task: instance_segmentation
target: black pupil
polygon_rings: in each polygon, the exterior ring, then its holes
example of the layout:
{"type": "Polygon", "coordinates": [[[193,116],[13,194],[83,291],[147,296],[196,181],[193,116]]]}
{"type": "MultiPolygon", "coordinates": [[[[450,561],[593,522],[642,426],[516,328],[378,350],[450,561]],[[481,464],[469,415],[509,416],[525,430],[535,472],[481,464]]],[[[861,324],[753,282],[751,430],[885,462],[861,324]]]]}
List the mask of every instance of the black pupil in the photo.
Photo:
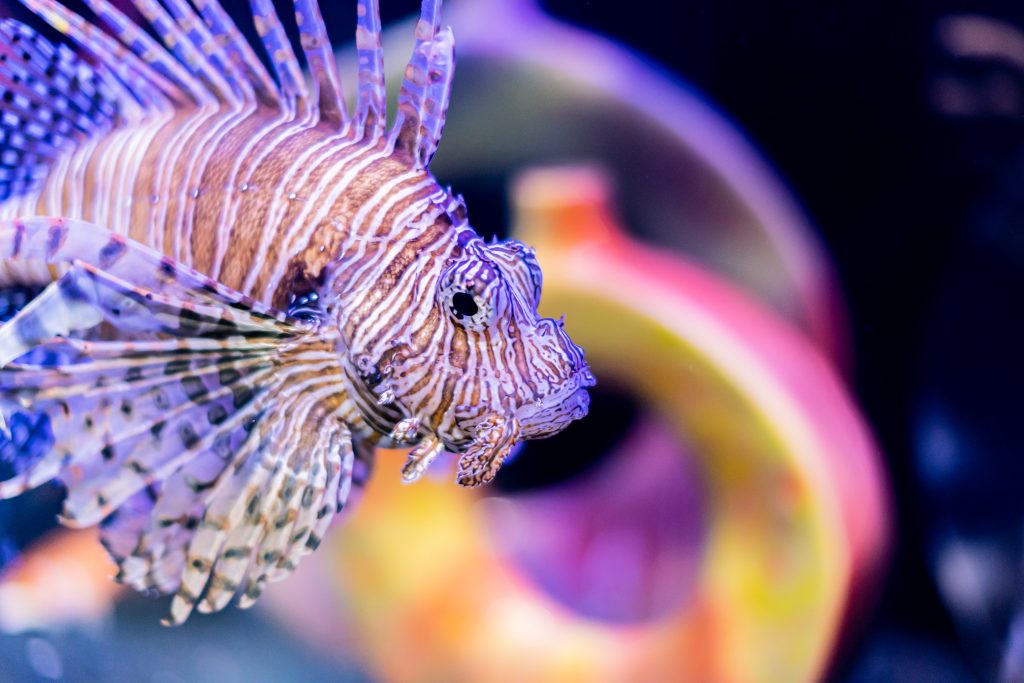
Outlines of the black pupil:
{"type": "Polygon", "coordinates": [[[479,310],[477,305],[473,298],[469,293],[463,292],[457,292],[452,297],[452,309],[459,318],[466,316],[470,317],[476,314],[479,310]]]}

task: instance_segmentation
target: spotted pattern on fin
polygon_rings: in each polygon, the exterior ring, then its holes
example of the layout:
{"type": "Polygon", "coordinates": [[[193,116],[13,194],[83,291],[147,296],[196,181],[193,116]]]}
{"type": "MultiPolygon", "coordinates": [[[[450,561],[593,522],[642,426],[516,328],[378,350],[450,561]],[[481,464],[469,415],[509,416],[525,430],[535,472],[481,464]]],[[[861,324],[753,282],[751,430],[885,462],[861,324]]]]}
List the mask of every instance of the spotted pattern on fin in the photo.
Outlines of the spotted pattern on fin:
{"type": "Polygon", "coordinates": [[[199,603],[205,611],[222,608],[236,592],[255,600],[267,581],[283,578],[322,537],[330,516],[347,500],[354,469],[353,437],[347,425],[355,420],[335,352],[336,332],[320,329],[312,316],[294,319],[220,286],[138,244],[84,223],[38,220],[0,223],[0,253],[10,259],[33,258],[59,264],[77,253],[66,273],[0,328],[0,415],[18,410],[48,417],[54,444],[22,472],[0,484],[0,497],[10,497],[57,477],[69,488],[61,521],[73,527],[104,523],[104,542],[121,567],[118,578],[141,590],[176,593],[168,623],[181,623],[199,603]],[[53,368],[13,362],[27,350],[51,342],[76,351],[76,360],[53,368]],[[49,339],[94,331],[103,322],[118,331],[115,340],[49,339]]]}

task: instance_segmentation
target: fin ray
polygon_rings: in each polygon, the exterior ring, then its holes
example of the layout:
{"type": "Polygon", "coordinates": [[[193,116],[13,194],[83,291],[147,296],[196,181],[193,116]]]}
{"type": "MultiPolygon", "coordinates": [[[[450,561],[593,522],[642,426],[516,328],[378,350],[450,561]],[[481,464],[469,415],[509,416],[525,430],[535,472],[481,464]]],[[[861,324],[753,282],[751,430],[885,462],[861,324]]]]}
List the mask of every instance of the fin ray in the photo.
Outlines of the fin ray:
{"type": "Polygon", "coordinates": [[[271,0],[250,0],[256,30],[261,39],[279,85],[279,89],[284,99],[284,104],[293,115],[304,117],[309,114],[310,99],[305,80],[300,70],[298,61],[291,47],[290,41],[271,0]]]}
{"type": "Polygon", "coordinates": [[[30,28],[11,19],[2,19],[0,23],[0,98],[3,102],[0,114],[0,201],[38,188],[56,159],[66,149],[87,136],[102,134],[113,127],[118,112],[115,98],[104,82],[101,72],[91,67],[64,46],[55,47],[30,28]]]}
{"type": "Polygon", "coordinates": [[[312,99],[316,101],[321,119],[328,122],[340,130],[347,121],[348,117],[344,101],[341,80],[339,76],[335,57],[317,0],[294,0],[294,6],[301,44],[314,87],[312,99]]]}
{"type": "Polygon", "coordinates": [[[371,139],[375,139],[384,133],[387,115],[385,74],[381,36],[381,26],[378,0],[359,0],[357,6],[357,21],[356,44],[358,67],[358,86],[356,110],[356,121],[363,130],[363,135],[371,139]]]}
{"type": "Polygon", "coordinates": [[[440,28],[440,0],[424,0],[419,21],[416,26],[416,40],[412,55],[406,69],[398,100],[398,113],[392,132],[395,142],[395,151],[409,157],[415,168],[427,168],[439,144],[450,97],[451,84],[454,73],[454,39],[450,28],[440,28]]]}

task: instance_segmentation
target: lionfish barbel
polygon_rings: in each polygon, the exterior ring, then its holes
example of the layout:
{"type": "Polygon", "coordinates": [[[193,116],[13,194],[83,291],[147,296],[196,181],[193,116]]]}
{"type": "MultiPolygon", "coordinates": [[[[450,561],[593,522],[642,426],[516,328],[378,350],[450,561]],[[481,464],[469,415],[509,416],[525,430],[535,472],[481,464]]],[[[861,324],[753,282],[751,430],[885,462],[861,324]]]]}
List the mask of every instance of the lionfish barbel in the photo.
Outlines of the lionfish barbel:
{"type": "Polygon", "coordinates": [[[517,441],[552,435],[586,414],[593,375],[560,322],[537,316],[542,277],[532,250],[515,240],[485,244],[469,225],[464,202],[441,187],[426,168],[441,138],[454,66],[452,32],[440,26],[440,0],[424,0],[391,129],[388,129],[378,0],[358,0],[356,42],[359,81],[353,113],[348,113],[331,47],[316,0],[293,0],[308,81],[271,0],[250,0],[267,67],[217,0],[132,0],[148,29],[105,0],[84,0],[95,17],[90,22],[54,0],[21,0],[74,46],[53,44],[24,24],[5,18],[0,29],[0,286],[38,285],[42,291],[0,330],[0,416],[43,415],[49,420],[53,446],[13,478],[0,483],[0,497],[11,497],[56,478],[68,488],[61,522],[74,527],[101,524],[101,540],[119,567],[117,578],[137,590],[174,595],[167,623],[180,624],[194,611],[219,611],[237,595],[244,608],[318,546],[330,521],[370,473],[374,446],[412,445],[402,476],[414,481],[444,449],[459,454],[457,482],[468,487],[489,482],[517,441]],[[59,351],[67,358],[56,365],[35,363],[27,353],[39,348],[59,351]]]}

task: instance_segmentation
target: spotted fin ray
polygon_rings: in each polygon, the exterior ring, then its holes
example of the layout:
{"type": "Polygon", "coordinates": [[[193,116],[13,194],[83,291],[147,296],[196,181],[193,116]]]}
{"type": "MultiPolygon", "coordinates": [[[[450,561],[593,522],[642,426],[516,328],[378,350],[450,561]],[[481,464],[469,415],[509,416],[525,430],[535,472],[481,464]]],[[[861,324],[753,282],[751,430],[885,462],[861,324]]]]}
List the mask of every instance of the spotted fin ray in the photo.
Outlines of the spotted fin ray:
{"type": "Polygon", "coordinates": [[[416,41],[401,87],[398,100],[398,112],[392,133],[396,141],[395,152],[407,154],[416,168],[427,168],[439,144],[448,106],[454,69],[454,38],[450,27],[440,27],[441,0],[424,0],[415,31],[416,41]]]}
{"type": "Polygon", "coordinates": [[[0,482],[0,497],[11,497],[57,477],[69,488],[62,520],[73,527],[96,524],[116,513],[104,530],[105,543],[121,566],[121,579],[135,587],[175,593],[169,623],[181,623],[201,601],[203,610],[221,609],[236,592],[254,601],[267,581],[286,577],[301,556],[317,546],[333,513],[345,506],[355,466],[353,438],[345,424],[346,389],[334,348],[336,339],[307,316],[298,319],[247,298],[144,246],[82,221],[35,218],[0,223],[0,258],[30,259],[61,267],[65,273],[0,329],[0,414],[39,413],[50,419],[53,446],[15,478],[0,482]],[[54,368],[16,363],[26,350],[48,344],[69,346],[76,360],[54,368]]]}

